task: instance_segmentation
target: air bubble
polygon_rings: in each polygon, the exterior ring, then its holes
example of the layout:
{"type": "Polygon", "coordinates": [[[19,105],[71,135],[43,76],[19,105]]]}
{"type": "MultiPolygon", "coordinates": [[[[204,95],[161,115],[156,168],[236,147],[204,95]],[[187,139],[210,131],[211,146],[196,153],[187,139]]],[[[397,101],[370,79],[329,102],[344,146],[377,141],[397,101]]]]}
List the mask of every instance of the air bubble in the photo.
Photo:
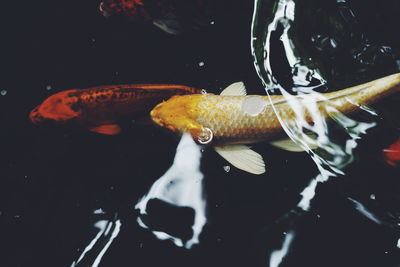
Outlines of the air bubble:
{"type": "Polygon", "coordinates": [[[375,194],[371,194],[370,197],[370,199],[375,200],[376,198],[375,194]]]}
{"type": "Polygon", "coordinates": [[[228,164],[227,166],[223,166],[223,168],[225,172],[229,172],[230,171],[230,167],[228,164]]]}
{"type": "Polygon", "coordinates": [[[205,65],[205,63],[204,62],[200,62],[197,64],[201,67],[205,65]]]}
{"type": "Polygon", "coordinates": [[[52,88],[52,86],[51,85],[47,85],[46,88],[46,90],[51,90],[52,88]]]}
{"type": "Polygon", "coordinates": [[[4,96],[7,94],[7,90],[1,90],[0,93],[3,97],[4,96]]]}

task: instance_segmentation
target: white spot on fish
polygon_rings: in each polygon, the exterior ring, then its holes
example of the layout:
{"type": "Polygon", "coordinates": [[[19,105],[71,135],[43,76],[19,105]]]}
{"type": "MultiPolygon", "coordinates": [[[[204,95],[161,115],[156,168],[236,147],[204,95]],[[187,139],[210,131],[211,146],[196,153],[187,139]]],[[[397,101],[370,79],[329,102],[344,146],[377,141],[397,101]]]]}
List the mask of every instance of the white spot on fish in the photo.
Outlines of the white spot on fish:
{"type": "Polygon", "coordinates": [[[261,97],[257,96],[249,96],[245,98],[242,103],[242,110],[249,115],[254,116],[256,116],[262,113],[265,109],[266,103],[261,97]]]}

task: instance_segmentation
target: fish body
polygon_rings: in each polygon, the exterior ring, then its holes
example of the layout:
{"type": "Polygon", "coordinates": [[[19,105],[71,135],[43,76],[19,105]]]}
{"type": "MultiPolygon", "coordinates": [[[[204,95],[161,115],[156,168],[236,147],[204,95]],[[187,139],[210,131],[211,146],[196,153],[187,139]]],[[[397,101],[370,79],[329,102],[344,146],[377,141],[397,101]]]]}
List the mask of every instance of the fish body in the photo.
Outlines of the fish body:
{"type": "MultiPolygon", "coordinates": [[[[251,95],[238,96],[205,94],[201,95],[176,96],[165,102],[159,104],[151,112],[152,119],[157,124],[179,134],[189,132],[195,140],[202,142],[208,142],[211,137],[217,144],[245,144],[276,139],[285,134],[277,115],[284,120],[293,120],[297,117],[295,111],[284,96],[271,96],[271,102],[269,96],[251,95]]],[[[392,93],[400,91],[400,74],[395,74],[368,83],[330,93],[323,94],[322,99],[317,101],[317,105],[320,112],[324,117],[330,117],[329,107],[333,107],[340,113],[347,114],[358,110],[360,106],[369,105],[392,93]]],[[[308,103],[308,95],[294,97],[306,107],[308,103]]],[[[313,117],[305,108],[303,117],[308,123],[312,123],[313,117]]],[[[315,100],[310,100],[310,105],[315,100]]]]}
{"type": "Polygon", "coordinates": [[[399,139],[388,147],[389,148],[384,149],[383,153],[384,155],[384,160],[390,165],[394,167],[398,167],[400,164],[400,137],[399,139]]]}
{"type": "Polygon", "coordinates": [[[131,85],[122,85],[95,87],[86,89],[75,89],[59,92],[49,97],[34,109],[30,112],[30,118],[33,123],[38,124],[49,122],[64,124],[71,124],[78,125],[89,128],[93,131],[105,134],[115,134],[120,131],[119,127],[116,123],[122,119],[143,119],[147,118],[150,111],[155,105],[165,100],[174,95],[201,93],[200,89],[179,85],[151,84],[135,84],[131,85]]]}
{"type": "Polygon", "coordinates": [[[252,150],[245,145],[262,141],[268,141],[277,147],[292,151],[305,151],[287,137],[279,119],[286,121],[301,120],[311,124],[322,115],[325,118],[335,117],[336,113],[348,114],[360,110],[360,107],[372,104],[389,95],[400,91],[400,74],[394,74],[371,82],[330,93],[295,96],[288,97],[278,96],[245,95],[244,87],[238,83],[231,85],[219,95],[208,94],[202,95],[175,96],[165,102],[158,104],[151,112],[151,118],[158,125],[180,135],[186,132],[190,133],[194,140],[201,144],[207,144],[212,143],[217,152],[234,166],[251,173],[258,174],[265,172],[265,165],[261,155],[252,150]],[[308,107],[315,107],[317,115],[311,113],[313,109],[308,107]]]}

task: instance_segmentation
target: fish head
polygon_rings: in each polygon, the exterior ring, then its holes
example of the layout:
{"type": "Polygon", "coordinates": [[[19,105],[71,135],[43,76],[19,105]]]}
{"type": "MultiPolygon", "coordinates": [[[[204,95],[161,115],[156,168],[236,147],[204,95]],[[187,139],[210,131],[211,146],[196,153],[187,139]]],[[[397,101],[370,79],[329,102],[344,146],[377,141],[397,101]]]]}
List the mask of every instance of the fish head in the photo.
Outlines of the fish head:
{"type": "Polygon", "coordinates": [[[40,124],[48,122],[65,122],[72,119],[77,118],[81,113],[81,109],[79,103],[79,98],[76,94],[77,90],[70,90],[66,91],[60,92],[49,97],[31,111],[29,116],[31,120],[34,124],[40,124]]]}
{"type": "Polygon", "coordinates": [[[201,144],[207,144],[211,142],[213,135],[211,129],[203,126],[195,120],[195,116],[200,113],[197,103],[205,96],[200,94],[192,94],[194,95],[173,96],[168,100],[157,105],[150,113],[152,119],[155,124],[170,131],[175,134],[181,136],[185,133],[189,133],[195,141],[201,144]]]}

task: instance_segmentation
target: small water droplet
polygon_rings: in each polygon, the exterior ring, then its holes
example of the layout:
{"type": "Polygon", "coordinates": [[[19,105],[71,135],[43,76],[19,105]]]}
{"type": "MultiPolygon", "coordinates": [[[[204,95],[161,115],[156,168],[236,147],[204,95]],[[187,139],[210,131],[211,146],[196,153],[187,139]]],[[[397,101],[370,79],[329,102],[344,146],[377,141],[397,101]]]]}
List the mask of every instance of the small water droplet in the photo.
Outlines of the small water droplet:
{"type": "Polygon", "coordinates": [[[0,93],[3,97],[4,96],[7,94],[7,90],[1,90],[0,93]]]}
{"type": "Polygon", "coordinates": [[[47,85],[46,88],[46,90],[51,90],[52,89],[51,85],[47,85]]]}
{"type": "Polygon", "coordinates": [[[230,171],[230,167],[228,164],[227,166],[223,166],[223,168],[225,172],[229,172],[230,171]]]}
{"type": "Polygon", "coordinates": [[[201,67],[205,65],[205,63],[201,61],[202,62],[200,62],[197,64],[201,67]]]}
{"type": "Polygon", "coordinates": [[[370,197],[370,199],[375,200],[376,198],[375,194],[371,194],[370,197]]]}

